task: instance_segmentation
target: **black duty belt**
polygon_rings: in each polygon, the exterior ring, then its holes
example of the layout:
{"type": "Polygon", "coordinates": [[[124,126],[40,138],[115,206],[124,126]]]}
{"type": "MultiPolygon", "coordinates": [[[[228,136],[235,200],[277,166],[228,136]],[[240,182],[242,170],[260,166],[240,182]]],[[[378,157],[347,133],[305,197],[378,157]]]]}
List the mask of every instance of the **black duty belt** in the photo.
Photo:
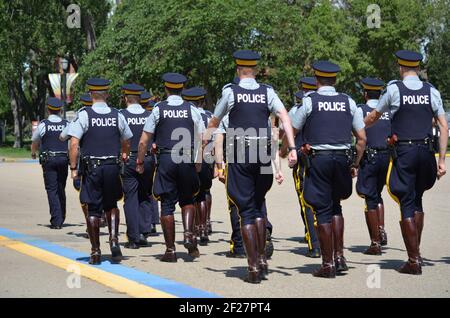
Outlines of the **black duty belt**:
{"type": "MultiPolygon", "coordinates": [[[[138,151],[130,151],[129,156],[129,157],[133,158],[138,156],[138,151]]],[[[145,156],[150,156],[152,154],[151,151],[147,151],[145,154],[145,156]]]]}
{"type": "Polygon", "coordinates": [[[413,140],[400,140],[396,143],[399,145],[427,145],[433,142],[431,138],[425,138],[427,139],[413,140]]]}
{"type": "Polygon", "coordinates": [[[312,156],[319,156],[334,155],[338,155],[347,156],[351,155],[351,151],[350,149],[334,150],[314,150],[313,148],[312,152],[312,156]]]}
{"type": "Polygon", "coordinates": [[[389,154],[389,152],[390,152],[388,148],[374,148],[370,147],[365,150],[366,153],[371,154],[389,154]]]}
{"type": "Polygon", "coordinates": [[[46,151],[41,154],[49,157],[67,157],[68,153],[63,151],[55,151],[57,152],[51,151],[46,151]]]}
{"type": "Polygon", "coordinates": [[[94,166],[109,165],[117,165],[121,162],[120,161],[118,157],[104,158],[89,157],[85,157],[84,160],[89,164],[94,166]]]}
{"type": "Polygon", "coordinates": [[[157,150],[157,154],[159,155],[164,154],[173,154],[182,156],[183,155],[188,155],[192,153],[193,151],[190,149],[182,149],[184,148],[178,149],[168,149],[160,148],[157,150]]]}

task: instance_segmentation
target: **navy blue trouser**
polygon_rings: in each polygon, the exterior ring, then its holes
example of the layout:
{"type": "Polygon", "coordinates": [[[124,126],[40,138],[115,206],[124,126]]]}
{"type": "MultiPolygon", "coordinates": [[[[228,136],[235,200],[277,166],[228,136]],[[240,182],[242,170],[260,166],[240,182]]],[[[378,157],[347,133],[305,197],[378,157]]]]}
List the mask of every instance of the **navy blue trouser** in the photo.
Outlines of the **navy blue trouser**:
{"type": "Polygon", "coordinates": [[[114,163],[110,165],[101,165],[96,167],[92,167],[90,171],[86,171],[82,177],[80,196],[80,202],[88,204],[88,212],[89,216],[101,217],[103,210],[108,211],[114,208],[117,208],[117,201],[121,199],[123,195],[120,177],[120,167],[114,163]]]}
{"type": "Polygon", "coordinates": [[[152,156],[147,156],[144,161],[144,173],[141,175],[136,172],[136,158],[131,156],[126,165],[124,173],[122,176],[122,181],[124,196],[124,210],[127,227],[127,237],[130,242],[139,242],[139,234],[149,233],[152,221],[152,209],[151,192],[154,168],[155,162],[152,156]]]}
{"type": "Polygon", "coordinates": [[[194,197],[199,190],[199,182],[198,175],[196,171],[194,163],[175,163],[172,159],[170,154],[161,154],[159,157],[154,180],[153,194],[157,199],[161,201],[161,216],[173,215],[178,201],[180,208],[194,203],[194,197]]]}
{"type": "Polygon", "coordinates": [[[263,207],[266,193],[270,190],[273,182],[273,176],[270,162],[266,164],[258,163],[227,163],[227,193],[231,201],[237,206],[241,220],[241,225],[254,224],[255,218],[264,218],[263,207]]]}
{"type": "Polygon", "coordinates": [[[342,211],[341,200],[346,199],[352,195],[352,180],[350,168],[350,163],[346,155],[335,154],[333,155],[317,155],[311,158],[311,166],[308,173],[305,176],[304,190],[303,194],[305,203],[311,207],[315,213],[318,224],[331,223],[333,215],[341,215],[342,211]]]}
{"type": "Polygon", "coordinates": [[[60,226],[64,223],[66,215],[66,197],[65,190],[68,173],[68,161],[67,157],[49,157],[47,161],[43,166],[43,174],[45,187],[47,194],[51,218],[50,219],[51,225],[60,226]]]}
{"type": "MultiPolygon", "coordinates": [[[[245,249],[244,249],[242,236],[240,223],[240,219],[237,207],[229,200],[228,201],[230,215],[230,219],[232,228],[231,241],[231,248],[234,253],[240,254],[245,253],[245,249]]],[[[266,202],[264,201],[262,208],[264,214],[266,219],[266,226],[268,231],[272,234],[273,227],[268,218],[267,213],[266,202]]]]}
{"type": "Polygon", "coordinates": [[[371,158],[364,157],[363,161],[361,162],[361,166],[358,172],[358,176],[356,186],[357,193],[365,199],[367,210],[373,210],[377,208],[379,204],[383,204],[383,200],[381,194],[386,183],[386,179],[389,163],[389,153],[380,153],[371,158]]]}
{"type": "Polygon", "coordinates": [[[414,217],[414,211],[423,212],[422,198],[425,191],[431,189],[436,181],[437,171],[437,165],[434,153],[429,150],[427,145],[398,145],[397,150],[398,158],[393,162],[390,163],[387,181],[389,191],[394,200],[400,205],[402,219],[407,218],[414,217]]]}
{"type": "MultiPolygon", "coordinates": [[[[314,248],[319,248],[320,246],[317,234],[315,228],[315,219],[313,211],[309,207],[304,205],[302,201],[303,190],[304,186],[304,180],[303,176],[304,172],[304,167],[301,163],[297,163],[293,168],[293,176],[295,184],[296,193],[299,201],[301,218],[305,227],[306,240],[311,251],[314,248]]],[[[299,152],[299,161],[301,155],[299,152]]]]}
{"type": "Polygon", "coordinates": [[[202,161],[202,165],[201,170],[198,174],[199,179],[200,183],[200,187],[199,192],[195,198],[196,202],[201,202],[206,201],[206,194],[210,194],[209,191],[212,186],[213,174],[213,170],[212,165],[202,161]]]}

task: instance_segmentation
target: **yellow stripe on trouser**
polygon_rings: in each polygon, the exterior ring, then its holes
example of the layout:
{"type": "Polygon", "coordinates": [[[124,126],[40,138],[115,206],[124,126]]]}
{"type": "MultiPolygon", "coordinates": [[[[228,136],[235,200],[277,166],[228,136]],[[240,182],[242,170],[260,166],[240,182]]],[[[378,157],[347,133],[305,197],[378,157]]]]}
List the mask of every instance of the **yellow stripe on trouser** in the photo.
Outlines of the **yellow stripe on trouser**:
{"type": "Polygon", "coordinates": [[[400,220],[402,220],[402,216],[400,202],[399,198],[392,193],[390,186],[390,177],[392,172],[393,162],[392,158],[391,157],[390,161],[386,178],[386,183],[387,189],[389,194],[392,198],[400,207],[400,220]]]}
{"type": "MultiPolygon", "coordinates": [[[[304,215],[306,228],[307,228],[307,232],[308,236],[306,239],[308,246],[311,251],[312,248],[312,244],[311,240],[309,224],[308,219],[306,213],[306,208],[309,207],[313,213],[314,217],[314,223],[316,224],[317,222],[315,210],[308,204],[307,203],[304,198],[304,188],[303,186],[303,191],[300,192],[299,200],[300,200],[302,206],[302,210],[304,215]]],[[[303,181],[305,181],[306,173],[306,169],[304,169],[303,174],[303,181]]],[[[298,165],[298,169],[300,169],[300,165],[298,165]]]]}
{"type": "Polygon", "coordinates": [[[242,226],[242,219],[241,219],[239,207],[233,200],[229,195],[228,190],[228,163],[226,163],[225,170],[225,179],[226,195],[229,201],[233,203],[235,205],[238,212],[239,221],[241,228],[242,226]]]}
{"type": "Polygon", "coordinates": [[[6,237],[0,236],[0,245],[45,262],[60,268],[66,270],[71,266],[77,266],[80,270],[80,275],[123,293],[125,293],[133,297],[148,298],[174,298],[175,296],[152,288],[114,274],[105,271],[86,264],[80,263],[36,247],[23,243],[23,242],[11,240],[6,237]]]}

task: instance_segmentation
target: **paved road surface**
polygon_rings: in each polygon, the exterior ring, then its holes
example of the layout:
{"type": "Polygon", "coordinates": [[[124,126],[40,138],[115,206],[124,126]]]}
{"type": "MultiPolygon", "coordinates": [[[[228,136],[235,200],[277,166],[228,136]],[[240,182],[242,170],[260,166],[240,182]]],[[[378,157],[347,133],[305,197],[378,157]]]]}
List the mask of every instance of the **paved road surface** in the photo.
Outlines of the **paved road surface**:
{"type": "MultiPolygon", "coordinates": [[[[246,272],[246,259],[229,259],[223,256],[228,248],[230,229],[223,185],[215,181],[212,191],[213,197],[213,209],[212,213],[214,234],[208,247],[200,247],[201,258],[192,262],[181,243],[182,229],[180,212],[176,213],[179,263],[173,264],[162,263],[157,259],[164,252],[163,235],[151,239],[152,246],[135,250],[122,249],[126,257],[122,265],[178,282],[225,297],[449,297],[450,281],[450,176],[438,182],[436,187],[425,195],[426,218],[422,249],[422,254],[426,262],[422,276],[417,277],[399,274],[394,270],[407,258],[399,228],[399,209],[385,191],[386,223],[389,243],[382,256],[367,256],[362,254],[369,241],[363,213],[363,201],[355,194],[343,203],[345,221],[345,253],[350,265],[350,272],[333,280],[313,278],[311,273],[320,261],[303,256],[308,246],[298,243],[303,231],[290,170],[284,167],[286,181],[282,186],[274,185],[267,198],[270,219],[274,226],[275,253],[270,263],[271,273],[268,280],[257,286],[244,283],[241,278],[246,272]],[[377,272],[367,273],[373,264],[381,266],[380,279],[372,279],[377,272]],[[368,281],[372,287],[380,282],[380,288],[368,288],[368,281]]],[[[41,169],[37,163],[0,163],[0,228],[5,228],[88,254],[90,249],[89,241],[83,237],[85,229],[83,218],[78,202],[78,194],[68,180],[68,213],[65,227],[59,231],[51,230],[47,227],[49,216],[41,169]]],[[[81,289],[69,289],[66,284],[69,273],[59,268],[5,247],[0,243],[0,297],[34,296],[51,297],[76,297],[83,296],[122,297],[127,296],[97,282],[82,278],[81,289]]],[[[122,224],[120,229],[122,243],[126,240],[122,203],[120,203],[122,224]]],[[[102,252],[108,256],[107,235],[101,235],[102,252]]]]}

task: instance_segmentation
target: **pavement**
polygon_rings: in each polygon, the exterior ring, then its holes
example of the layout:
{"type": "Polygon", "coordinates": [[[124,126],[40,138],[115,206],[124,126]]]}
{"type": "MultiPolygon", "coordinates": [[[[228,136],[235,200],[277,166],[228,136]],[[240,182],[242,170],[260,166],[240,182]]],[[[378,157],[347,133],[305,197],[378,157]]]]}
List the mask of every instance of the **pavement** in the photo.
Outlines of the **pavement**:
{"type": "MultiPolygon", "coordinates": [[[[401,275],[394,270],[407,258],[398,223],[400,215],[397,204],[384,192],[386,216],[386,226],[389,242],[382,256],[370,256],[362,254],[369,241],[364,215],[364,201],[354,193],[349,199],[342,202],[345,220],[345,255],[351,268],[348,273],[333,280],[315,278],[310,274],[320,264],[320,260],[304,257],[308,246],[299,242],[304,233],[290,169],[283,163],[285,182],[280,186],[274,184],[267,197],[269,218],[274,226],[273,238],[275,251],[270,263],[270,278],[259,285],[246,284],[242,279],[246,271],[246,259],[229,259],[224,256],[229,247],[230,225],[223,183],[215,181],[212,189],[213,201],[212,216],[214,232],[207,247],[200,247],[201,257],[195,260],[190,259],[182,244],[182,228],[180,212],[176,211],[177,249],[179,260],[176,264],[163,263],[158,260],[165,248],[162,235],[148,239],[152,245],[136,250],[121,249],[125,258],[119,266],[108,261],[109,252],[106,229],[102,229],[101,242],[105,262],[99,267],[89,266],[86,261],[90,251],[89,241],[84,237],[85,226],[78,200],[78,193],[73,188],[70,179],[67,186],[67,216],[66,223],[62,230],[52,230],[48,228],[49,214],[41,167],[35,162],[0,162],[0,297],[257,297],[424,297],[450,297],[450,212],[448,195],[450,191],[450,175],[438,181],[433,189],[425,193],[424,202],[426,217],[421,249],[426,265],[421,276],[401,275]]],[[[126,241],[123,202],[119,202],[121,217],[121,243],[126,241]]]]}

